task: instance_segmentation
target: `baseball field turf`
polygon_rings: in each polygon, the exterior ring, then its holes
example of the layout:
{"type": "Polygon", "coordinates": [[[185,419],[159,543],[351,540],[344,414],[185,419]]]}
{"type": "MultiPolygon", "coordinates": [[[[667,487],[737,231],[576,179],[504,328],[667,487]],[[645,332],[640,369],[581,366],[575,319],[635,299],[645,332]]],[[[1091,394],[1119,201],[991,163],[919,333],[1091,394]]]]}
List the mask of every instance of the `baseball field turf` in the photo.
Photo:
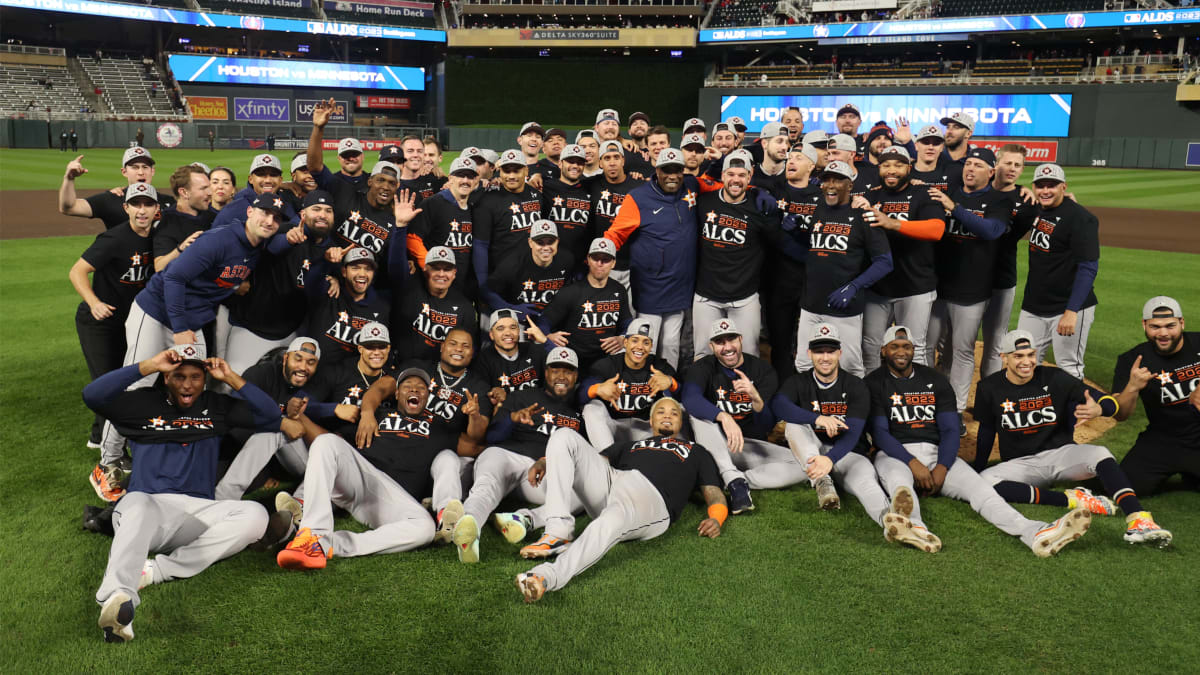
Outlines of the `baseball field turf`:
{"type": "MultiPolygon", "coordinates": [[[[98,455],[84,446],[91,418],[79,396],[88,378],[72,322],[77,299],[66,271],[91,240],[90,236],[0,240],[0,492],[5,524],[0,659],[6,672],[348,671],[369,672],[863,672],[1183,672],[1195,670],[1200,654],[1196,559],[1200,552],[1200,493],[1176,491],[1144,500],[1161,525],[1175,532],[1175,544],[1167,551],[1134,547],[1122,542],[1123,518],[1095,519],[1088,535],[1047,561],[982,521],[966,504],[941,498],[923,501],[924,517],[946,546],[935,556],[886,544],[877,527],[848,495],[840,512],[818,512],[814,491],[803,487],[755,493],[757,511],[731,518],[716,541],[695,536],[703,508],[692,503],[669,533],[651,542],[618,545],[598,564],[535,606],[524,606],[511,580],[530,566],[489,526],[482,536],[480,565],[462,566],[448,547],[355,559],[333,559],[323,572],[281,571],[270,556],[243,552],[192,579],[146,588],[133,625],[137,638],[124,646],[103,643],[93,597],[105,565],[110,539],[79,530],[83,504],[100,504],[85,480],[98,455]]],[[[1104,247],[1096,290],[1100,304],[1086,359],[1088,377],[1108,387],[1116,355],[1142,340],[1139,309],[1151,294],[1174,295],[1189,312],[1200,308],[1200,254],[1104,247]]],[[[1070,187],[1085,205],[1200,211],[1200,173],[1067,169],[1070,187]]],[[[69,157],[55,151],[0,151],[0,189],[53,191],[69,157]]],[[[120,183],[118,149],[84,152],[93,173],[79,181],[83,195],[120,183]]],[[[159,151],[159,186],[182,157],[246,168],[252,152],[159,151]]],[[[1099,441],[1122,457],[1146,421],[1140,409],[1099,441]]],[[[1019,506],[1028,516],[1051,521],[1063,512],[1051,507],[1019,506]]],[[[1156,211],[1144,211],[1145,228],[1154,227],[1156,211]]],[[[249,496],[270,505],[269,492],[249,496]]],[[[362,529],[346,518],[338,526],[362,529]]]]}

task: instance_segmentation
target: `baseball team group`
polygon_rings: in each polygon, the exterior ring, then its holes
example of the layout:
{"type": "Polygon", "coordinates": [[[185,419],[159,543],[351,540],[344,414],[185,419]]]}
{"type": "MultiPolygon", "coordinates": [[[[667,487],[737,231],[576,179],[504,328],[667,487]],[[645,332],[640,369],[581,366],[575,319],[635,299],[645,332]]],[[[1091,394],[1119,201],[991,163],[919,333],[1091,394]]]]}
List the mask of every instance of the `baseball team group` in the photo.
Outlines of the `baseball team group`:
{"type": "Polygon", "coordinates": [[[853,102],[840,108],[834,132],[806,130],[800,109],[790,109],[750,140],[743,119],[685,121],[679,141],[645,114],[600,110],[593,126],[574,134],[528,122],[505,152],[466,147],[443,174],[438,141],[410,136],[383,148],[371,167],[358,139],[330,141],[338,166],[327,166],[324,133],[333,102],[316,105],[308,148],[289,160],[257,154],[240,184],[239,168],[181,165],[159,191],[151,151],[131,146],[122,157],[123,185],[84,199],[75,194],[84,156],[68,163],[59,194],[61,213],[102,220],[106,228],[73,265],[69,278],[81,298],[75,324],[92,380],[82,397],[95,416],[88,445],[101,451],[89,481],[108,507],[85,509],[85,526],[114,537],[97,598],[105,640],[126,642],[145,587],[191,576],[246,548],[273,553],[283,569],[320,569],[331,560],[448,544],[464,564],[480,561],[480,529],[490,521],[522,557],[540,562],[514,580],[526,603],[562,588],[620,542],[664,534],[697,491],[706,505],[698,535],[717,538],[730,516],[754,511],[753,492],[809,483],[821,509],[838,509],[851,494],[890,542],[935,554],[943,543],[921,516],[920,498],[942,495],[957,499],[1044,558],[1084,535],[1094,516],[1125,516],[1125,541],[1165,548],[1173,538],[1140,502],[1178,474],[1190,490],[1200,483],[1200,334],[1186,331],[1181,303],[1162,295],[1146,301],[1141,318],[1146,338],[1116,360],[1111,393],[1084,383],[1084,353],[1097,315],[1098,219],[1071,195],[1063,168],[1042,163],[1023,186],[1025,148],[972,145],[974,119],[962,111],[914,132],[904,119],[859,131],[864,119],[853,102]],[[1075,441],[1076,425],[1099,417],[1128,418],[1140,401],[1149,423],[1120,463],[1105,447],[1075,441]],[[1011,503],[1060,505],[1066,512],[1053,523],[1027,519],[1011,503]],[[1027,250],[1028,268],[1016,330],[1010,330],[1020,249],[1027,250]],[[978,426],[973,460],[958,457],[967,414],[978,426]],[[335,506],[368,528],[364,531],[335,529],[335,506]],[[244,494],[276,489],[273,513],[244,494]],[[585,511],[591,522],[576,533],[575,516],[585,511]]]}

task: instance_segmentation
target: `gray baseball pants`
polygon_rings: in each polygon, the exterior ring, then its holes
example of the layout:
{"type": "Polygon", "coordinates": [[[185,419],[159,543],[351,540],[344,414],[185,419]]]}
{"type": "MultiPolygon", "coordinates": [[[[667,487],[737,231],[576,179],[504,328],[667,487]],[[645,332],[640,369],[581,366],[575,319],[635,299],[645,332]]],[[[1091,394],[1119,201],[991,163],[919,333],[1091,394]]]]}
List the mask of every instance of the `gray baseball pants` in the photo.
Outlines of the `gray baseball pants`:
{"type": "Polygon", "coordinates": [[[1046,317],[1035,315],[1023,310],[1019,314],[1018,329],[1029,331],[1033,335],[1039,364],[1044,360],[1048,346],[1052,345],[1054,350],[1054,363],[1064,371],[1079,379],[1084,378],[1084,357],[1090,330],[1095,318],[1095,306],[1079,310],[1074,334],[1070,336],[1062,336],[1057,333],[1057,327],[1062,315],[1046,317]]]}
{"type": "Polygon", "coordinates": [[[743,337],[743,351],[756,356],[760,353],[758,348],[762,317],[759,295],[756,293],[746,298],[729,302],[720,302],[695,294],[692,311],[693,341],[694,345],[693,358],[697,359],[712,353],[708,338],[711,325],[720,318],[727,318],[733,320],[743,337]]]}
{"type": "MultiPolygon", "coordinates": [[[[282,465],[294,475],[303,476],[308,460],[308,450],[302,438],[289,441],[282,432],[260,432],[252,435],[243,446],[216,487],[214,496],[219,500],[237,500],[242,498],[249,486],[268,463],[273,456],[278,457],[282,465]]],[[[296,497],[301,500],[304,494],[298,489],[296,497]]]]}
{"type": "MultiPolygon", "coordinates": [[[[536,461],[528,457],[497,446],[487,447],[476,459],[474,471],[475,477],[468,496],[463,505],[465,515],[471,515],[480,527],[495,510],[503,498],[515,490],[524,502],[541,505],[546,502],[546,481],[535,487],[528,482],[528,472],[536,461]]],[[[533,530],[545,526],[545,508],[540,507],[531,509],[521,509],[517,512],[531,518],[533,530]]],[[[579,510],[577,500],[571,510],[579,510]]],[[[548,471],[551,461],[547,458],[548,471]]]]}
{"type": "Polygon", "coordinates": [[[948,364],[949,379],[956,396],[957,409],[961,412],[966,408],[975,369],[974,351],[976,340],[986,307],[987,301],[966,305],[940,300],[935,301],[927,336],[928,344],[926,358],[929,364],[934,363],[934,349],[940,342],[944,343],[940,368],[945,373],[948,364]]]}
{"type": "MultiPolygon", "coordinates": [[[[868,458],[855,452],[849,452],[833,466],[831,474],[838,484],[860,502],[869,517],[882,526],[884,516],[889,512],[890,500],[881,487],[874,467],[868,458]]],[[[803,467],[808,460],[819,455],[827,455],[832,448],[832,444],[822,443],[811,426],[787,423],[785,427],[785,434],[792,452],[803,467]]]]}
{"type": "Polygon", "coordinates": [[[984,470],[979,475],[993,485],[1003,481],[1011,481],[1039,487],[1049,486],[1059,481],[1085,480],[1095,477],[1097,464],[1107,459],[1113,459],[1111,452],[1102,446],[1086,444],[1068,444],[1058,448],[1048,449],[1033,455],[1003,461],[984,470]]]}
{"type": "Polygon", "coordinates": [[[981,377],[985,377],[1001,370],[1003,366],[1000,350],[1000,343],[1008,330],[1015,293],[1015,286],[1005,289],[993,289],[992,297],[988,300],[982,324],[983,342],[983,359],[980,367],[981,377]]]}
{"type": "Polygon", "coordinates": [[[776,489],[796,484],[807,479],[804,466],[788,448],[762,440],[745,438],[742,452],[734,453],[729,451],[725,434],[718,423],[690,416],[694,437],[713,457],[725,485],[736,479],[745,479],[751,489],[776,489]]]}
{"type": "Polygon", "coordinates": [[[604,449],[618,441],[627,442],[653,437],[649,421],[638,418],[613,418],[609,413],[608,402],[595,398],[584,406],[582,413],[586,433],[590,443],[597,448],[604,449]]]}
{"type": "Polygon", "coordinates": [[[869,373],[880,367],[882,361],[880,350],[884,333],[893,324],[909,327],[909,337],[915,347],[914,362],[926,365],[926,339],[933,305],[936,298],[936,291],[898,298],[889,298],[867,291],[862,326],[862,349],[865,372],[869,373]]]}
{"type": "Polygon", "coordinates": [[[676,369],[680,368],[681,341],[686,317],[684,310],[667,314],[638,313],[636,317],[650,321],[650,335],[653,340],[654,347],[659,356],[676,369]]]}

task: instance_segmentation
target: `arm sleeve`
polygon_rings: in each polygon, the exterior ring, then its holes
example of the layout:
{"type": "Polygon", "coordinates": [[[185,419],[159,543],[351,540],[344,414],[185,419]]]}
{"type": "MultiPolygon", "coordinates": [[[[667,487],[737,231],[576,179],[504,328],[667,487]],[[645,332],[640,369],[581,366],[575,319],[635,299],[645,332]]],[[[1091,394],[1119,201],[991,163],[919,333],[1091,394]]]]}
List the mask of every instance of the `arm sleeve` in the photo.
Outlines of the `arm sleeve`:
{"type": "Polygon", "coordinates": [[[158,273],[163,275],[163,290],[164,302],[171,330],[176,333],[187,330],[188,318],[186,303],[186,288],[188,280],[199,277],[218,257],[217,242],[221,237],[206,236],[198,239],[165,269],[158,273]]]}
{"type": "Polygon", "coordinates": [[[401,292],[409,275],[407,252],[407,227],[394,227],[386,243],[388,250],[387,254],[388,274],[393,293],[401,292]]]}
{"type": "Polygon", "coordinates": [[[889,274],[892,270],[894,266],[891,253],[889,252],[873,257],[871,265],[861,274],[855,278],[854,283],[856,287],[862,289],[870,287],[889,274]]]}
{"type": "Polygon", "coordinates": [[[92,410],[101,413],[131,385],[142,378],[138,364],[133,364],[104,374],[87,385],[82,392],[84,402],[92,410]]]}
{"type": "Polygon", "coordinates": [[[844,457],[856,447],[866,426],[866,419],[853,417],[844,418],[849,429],[840,434],[827,455],[830,460],[835,464],[844,457]]]}
{"type": "Polygon", "coordinates": [[[960,443],[960,425],[961,419],[957,410],[936,413],[936,421],[939,432],[938,455],[937,463],[948,468],[952,466],[957,454],[960,443]]]}
{"type": "Polygon", "coordinates": [[[879,415],[874,415],[870,418],[873,440],[877,449],[885,454],[906,464],[914,458],[889,431],[886,417],[879,415]]]}
{"type": "MultiPolygon", "coordinates": [[[[576,293],[573,285],[569,285],[554,296],[535,321],[540,330],[547,335],[560,327],[561,322],[566,318],[568,311],[576,302],[576,293]]],[[[568,326],[562,326],[562,330],[569,330],[568,326]]]]}
{"type": "Polygon", "coordinates": [[[1067,303],[1067,309],[1074,311],[1079,311],[1087,300],[1091,292],[1098,273],[1098,260],[1078,262],[1070,296],[1067,303]]]}
{"type": "Polygon", "coordinates": [[[985,424],[981,422],[977,434],[975,457],[971,464],[972,467],[977,473],[982,471],[986,468],[994,443],[996,431],[990,424],[985,424]]]}
{"type": "Polygon", "coordinates": [[[336,416],[336,409],[337,403],[333,402],[326,402],[314,401],[310,399],[306,409],[306,413],[310,418],[317,419],[322,419],[336,416]]]}
{"type": "Polygon", "coordinates": [[[502,413],[491,418],[491,422],[487,430],[485,438],[486,442],[491,444],[502,442],[510,438],[514,424],[509,413],[502,413]]]}
{"type": "Polygon", "coordinates": [[[261,431],[278,431],[281,417],[278,406],[261,388],[247,381],[237,392],[249,407],[254,427],[261,431]]]}
{"type": "Polygon", "coordinates": [[[318,186],[322,189],[329,191],[331,183],[335,180],[333,173],[329,170],[328,166],[323,164],[320,171],[311,174],[318,186]]]}
{"type": "Polygon", "coordinates": [[[684,383],[681,401],[690,414],[709,421],[715,421],[720,412],[716,405],[704,398],[702,388],[698,383],[690,381],[684,383]]]}
{"type": "Polygon", "coordinates": [[[472,263],[478,285],[481,289],[487,287],[490,242],[485,239],[481,239],[477,236],[473,239],[472,252],[472,263]]]}
{"type": "Polygon", "coordinates": [[[928,241],[937,241],[941,239],[945,232],[945,223],[940,219],[930,219],[910,221],[901,221],[900,234],[913,239],[928,241]]]}
{"type": "Polygon", "coordinates": [[[771,400],[771,407],[776,417],[789,423],[805,425],[812,425],[820,415],[795,404],[784,394],[780,391],[771,400]]]}
{"type": "Polygon", "coordinates": [[[609,228],[603,235],[612,241],[619,250],[634,233],[640,225],[641,219],[640,210],[636,200],[630,193],[622,202],[617,214],[609,228]]]}
{"type": "Polygon", "coordinates": [[[1003,235],[1007,228],[1007,224],[1001,220],[982,216],[973,213],[960,206],[955,206],[952,216],[962,224],[966,230],[988,241],[996,239],[1003,235]]]}

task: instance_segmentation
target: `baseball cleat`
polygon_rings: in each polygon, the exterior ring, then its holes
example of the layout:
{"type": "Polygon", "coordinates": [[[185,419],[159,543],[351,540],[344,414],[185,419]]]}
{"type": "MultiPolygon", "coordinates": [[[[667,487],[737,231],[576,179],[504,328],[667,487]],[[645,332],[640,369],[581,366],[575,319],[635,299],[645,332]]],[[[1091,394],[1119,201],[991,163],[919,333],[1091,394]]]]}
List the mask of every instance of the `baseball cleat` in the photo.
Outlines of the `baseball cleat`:
{"type": "Polygon", "coordinates": [[[102,444],[100,442],[89,440],[86,444],[86,448],[93,450],[98,450],[102,448],[102,444]]]}
{"type": "Polygon", "coordinates": [[[458,521],[452,532],[451,538],[461,563],[478,563],[480,559],[479,548],[479,537],[480,533],[478,525],[474,517],[470,515],[464,515],[458,521]]]}
{"type": "Polygon", "coordinates": [[[287,512],[291,514],[293,523],[298,529],[303,516],[303,501],[295,498],[289,493],[285,491],[281,491],[275,495],[275,507],[277,512],[287,512]]]}
{"type": "Polygon", "coordinates": [[[942,547],[942,543],[939,537],[930,532],[923,526],[914,525],[912,527],[914,533],[923,538],[933,547],[933,550],[928,552],[936,552],[940,551],[942,547]]]}
{"type": "Polygon", "coordinates": [[[131,597],[123,592],[117,591],[103,603],[98,623],[99,627],[103,630],[105,641],[111,643],[127,642],[135,638],[132,626],[135,610],[131,597]]]}
{"type": "Polygon", "coordinates": [[[535,543],[526,546],[521,549],[520,553],[523,558],[530,559],[546,558],[553,555],[557,555],[563,552],[571,542],[569,540],[561,539],[544,533],[535,543]]]}
{"type": "Polygon", "coordinates": [[[840,500],[831,477],[827,475],[814,482],[817,495],[819,506],[822,510],[840,510],[840,500]]]}
{"type": "Polygon", "coordinates": [[[102,508],[90,505],[85,505],[83,510],[82,523],[82,529],[112,537],[115,533],[112,524],[112,517],[115,505],[109,504],[102,508]]]}
{"type": "Polygon", "coordinates": [[[139,591],[146,587],[154,583],[154,563],[152,559],[147,559],[144,563],[141,573],[138,586],[139,591]]]}
{"type": "Polygon", "coordinates": [[[895,513],[910,518],[915,508],[916,500],[915,496],[911,488],[906,485],[901,485],[896,488],[892,496],[890,513],[895,513]]]}
{"type": "Polygon", "coordinates": [[[1155,523],[1149,511],[1140,511],[1127,517],[1127,529],[1123,538],[1130,543],[1145,543],[1161,548],[1169,546],[1173,538],[1172,532],[1162,528],[1155,523]]]}
{"type": "Polygon", "coordinates": [[[124,458],[110,465],[106,465],[98,463],[89,476],[89,481],[98,496],[106,502],[115,502],[124,496],[131,468],[131,464],[128,459],[124,458]]]}
{"type": "Polygon", "coordinates": [[[1117,507],[1108,497],[1101,495],[1096,495],[1089,490],[1081,487],[1063,491],[1068,498],[1070,508],[1084,507],[1088,509],[1094,515],[1112,516],[1117,514],[1117,507]]]}
{"type": "Polygon", "coordinates": [[[445,544],[450,542],[454,528],[464,513],[462,501],[452,498],[438,514],[437,518],[438,526],[434,536],[434,543],[439,544],[445,544]]]}
{"type": "Polygon", "coordinates": [[[931,553],[937,552],[940,548],[940,540],[931,540],[924,527],[919,533],[908,518],[897,513],[889,513],[884,516],[883,525],[885,540],[889,542],[895,542],[913,547],[931,553]]]}
{"type": "Polygon", "coordinates": [[[526,572],[517,575],[515,581],[518,588],[522,593],[525,603],[532,603],[536,602],[542,598],[545,592],[545,579],[541,576],[530,572],[526,572]]]}
{"type": "Polygon", "coordinates": [[[1079,507],[1062,516],[1049,526],[1037,532],[1034,537],[1033,548],[1035,555],[1045,558],[1055,555],[1068,544],[1078,539],[1085,534],[1090,526],[1092,514],[1089,510],[1083,507],[1079,507]]]}
{"type": "Polygon", "coordinates": [[[527,516],[516,512],[509,513],[498,513],[494,514],[492,522],[510,544],[517,544],[523,541],[528,532],[532,527],[531,519],[527,516]]]}
{"type": "Polygon", "coordinates": [[[312,534],[310,528],[301,528],[294,539],[286,547],[277,554],[277,564],[281,567],[287,569],[321,569],[326,566],[327,558],[332,556],[332,551],[326,552],[319,541],[320,537],[312,534]]]}
{"type": "Polygon", "coordinates": [[[747,481],[743,478],[738,478],[730,481],[727,487],[730,496],[729,505],[729,512],[735,515],[754,510],[754,506],[747,481]]]}
{"type": "Polygon", "coordinates": [[[297,533],[293,514],[288,511],[277,511],[270,516],[266,529],[260,539],[250,544],[249,548],[256,552],[269,552],[290,539],[297,533]]]}

